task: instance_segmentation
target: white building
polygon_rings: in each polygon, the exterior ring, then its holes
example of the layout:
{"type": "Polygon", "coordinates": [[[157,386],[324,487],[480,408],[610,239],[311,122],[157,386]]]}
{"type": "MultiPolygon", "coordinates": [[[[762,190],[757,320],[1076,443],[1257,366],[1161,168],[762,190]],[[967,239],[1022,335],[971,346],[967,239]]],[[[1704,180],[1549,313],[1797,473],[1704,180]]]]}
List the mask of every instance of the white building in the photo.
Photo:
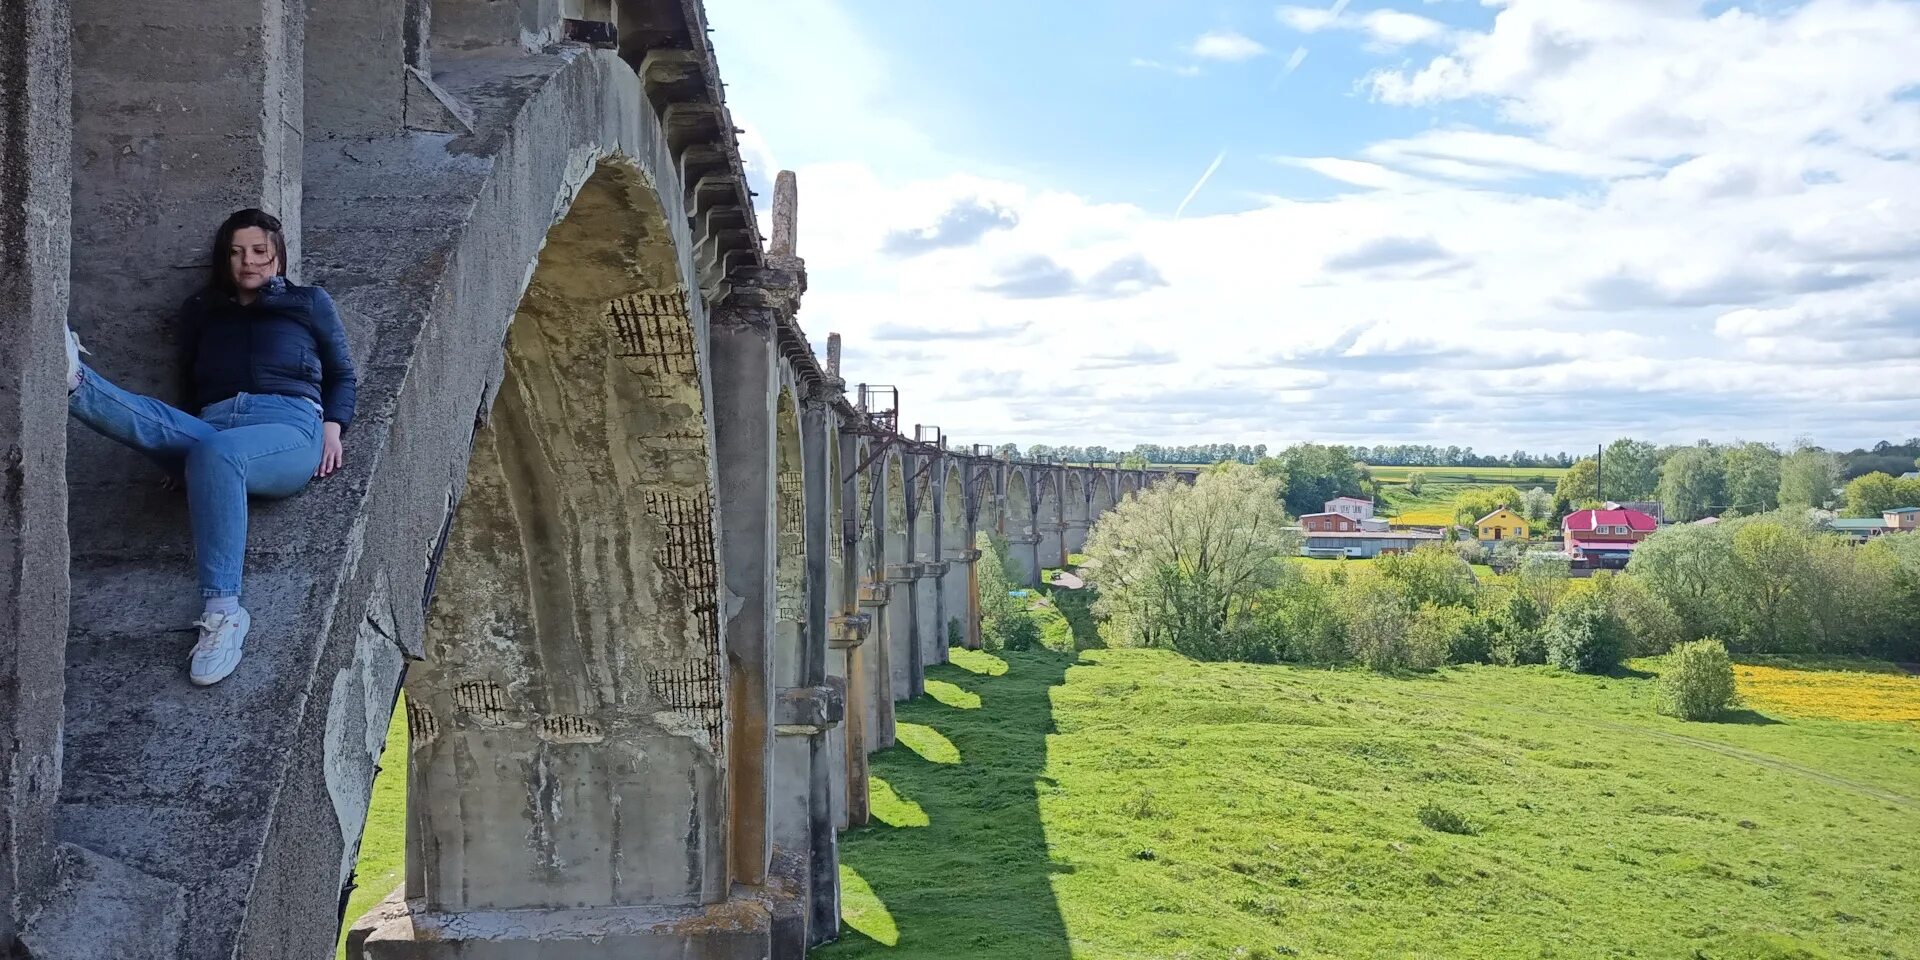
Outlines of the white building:
{"type": "Polygon", "coordinates": [[[1341,514],[1357,521],[1373,518],[1375,506],[1373,500],[1347,496],[1342,496],[1325,502],[1324,512],[1341,514]]]}

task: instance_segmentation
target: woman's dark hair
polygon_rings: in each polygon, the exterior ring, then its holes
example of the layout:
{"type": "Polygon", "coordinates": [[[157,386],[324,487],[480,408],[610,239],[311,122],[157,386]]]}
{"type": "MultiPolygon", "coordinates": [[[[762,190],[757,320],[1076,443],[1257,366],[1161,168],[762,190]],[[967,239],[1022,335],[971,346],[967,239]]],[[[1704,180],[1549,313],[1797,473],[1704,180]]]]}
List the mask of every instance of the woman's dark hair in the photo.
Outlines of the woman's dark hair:
{"type": "Polygon", "coordinates": [[[287,265],[286,246],[281,222],[275,217],[257,208],[247,208],[231,214],[219,227],[213,243],[209,288],[231,295],[237,292],[230,261],[230,249],[234,234],[240,229],[256,227],[266,231],[276,250],[279,275],[285,276],[287,265]]]}

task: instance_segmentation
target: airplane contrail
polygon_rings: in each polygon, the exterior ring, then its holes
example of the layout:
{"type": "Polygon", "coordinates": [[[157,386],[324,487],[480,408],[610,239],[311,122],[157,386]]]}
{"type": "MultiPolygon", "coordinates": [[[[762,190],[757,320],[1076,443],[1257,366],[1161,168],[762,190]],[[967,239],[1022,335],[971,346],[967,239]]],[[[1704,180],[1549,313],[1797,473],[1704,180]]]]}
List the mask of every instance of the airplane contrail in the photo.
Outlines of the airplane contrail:
{"type": "Polygon", "coordinates": [[[1226,150],[1222,149],[1216,156],[1185,197],[1178,206],[1174,215],[1174,219],[1179,219],[1189,204],[1197,195],[1221,165],[1226,154],[1226,150]]]}

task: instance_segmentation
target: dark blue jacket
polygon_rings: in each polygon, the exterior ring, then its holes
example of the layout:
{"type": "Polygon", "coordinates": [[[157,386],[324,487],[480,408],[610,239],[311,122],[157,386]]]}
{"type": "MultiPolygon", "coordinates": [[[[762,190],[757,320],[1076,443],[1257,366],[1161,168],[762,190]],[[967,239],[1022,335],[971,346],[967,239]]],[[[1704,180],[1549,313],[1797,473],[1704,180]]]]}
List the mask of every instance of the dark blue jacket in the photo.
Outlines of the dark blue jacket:
{"type": "Polygon", "coordinates": [[[180,333],[188,400],[194,412],[243,392],[304,397],[323,406],[323,419],[348,426],[354,413],[357,377],[343,326],[330,296],[320,287],[297,286],[275,276],[252,304],[242,305],[223,292],[209,289],[193,295],[184,303],[180,316],[180,333]]]}

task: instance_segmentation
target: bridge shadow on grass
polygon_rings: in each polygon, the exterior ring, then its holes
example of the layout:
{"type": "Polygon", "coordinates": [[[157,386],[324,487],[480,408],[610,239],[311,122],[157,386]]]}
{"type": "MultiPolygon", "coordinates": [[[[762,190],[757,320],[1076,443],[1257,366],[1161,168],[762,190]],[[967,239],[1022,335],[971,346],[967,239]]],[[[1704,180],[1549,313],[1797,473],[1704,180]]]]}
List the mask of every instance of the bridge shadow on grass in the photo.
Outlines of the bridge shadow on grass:
{"type": "Polygon", "coordinates": [[[842,835],[843,923],[840,942],[811,952],[814,958],[956,958],[1007,957],[1022,960],[1066,960],[1070,955],[1066,930],[1049,878],[1059,867],[1051,862],[1035,789],[1046,764],[1046,738],[1054,729],[1048,689],[1062,682],[1073,658],[1048,652],[1008,653],[1005,658],[955,649],[952,662],[928,670],[929,687],[944,692],[940,698],[924,696],[898,706],[900,743],[872,757],[873,824],[842,835]]]}

